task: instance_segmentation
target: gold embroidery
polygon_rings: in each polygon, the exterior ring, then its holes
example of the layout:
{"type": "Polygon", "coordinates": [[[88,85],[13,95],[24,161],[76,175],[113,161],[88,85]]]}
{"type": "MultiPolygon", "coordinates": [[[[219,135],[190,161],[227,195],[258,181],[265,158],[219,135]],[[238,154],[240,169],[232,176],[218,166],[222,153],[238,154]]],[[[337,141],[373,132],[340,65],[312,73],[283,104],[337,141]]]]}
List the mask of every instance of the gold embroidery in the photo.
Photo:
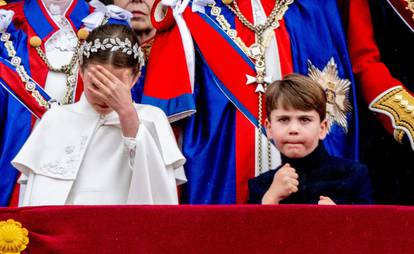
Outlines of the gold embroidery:
{"type": "Polygon", "coordinates": [[[316,81],[324,90],[326,94],[327,100],[327,107],[326,107],[328,126],[328,132],[330,131],[332,126],[336,123],[343,128],[346,133],[348,130],[347,114],[353,109],[349,101],[349,93],[351,82],[347,79],[341,79],[338,75],[337,65],[332,57],[323,70],[321,71],[316,67],[309,61],[308,73],[309,77],[316,81]]]}
{"type": "Polygon", "coordinates": [[[409,10],[413,13],[412,18],[414,21],[414,0],[404,0],[407,2],[407,7],[405,8],[409,10]]]}
{"type": "Polygon", "coordinates": [[[28,230],[22,227],[22,224],[12,219],[8,219],[7,221],[0,221],[0,253],[16,254],[20,254],[24,250],[25,250],[29,241],[28,234],[28,230]]]}
{"type": "Polygon", "coordinates": [[[402,142],[403,136],[404,138],[405,132],[402,130],[398,129],[394,129],[393,134],[395,140],[401,144],[402,142]]]}
{"type": "MultiPolygon", "coordinates": [[[[414,135],[414,97],[409,93],[401,87],[396,88],[391,90],[385,94],[378,97],[370,104],[370,109],[380,111],[378,112],[387,113],[393,120],[394,127],[403,131],[408,135],[410,135],[410,141],[414,135]]],[[[393,134],[397,141],[401,142],[403,136],[400,131],[396,131],[398,132],[393,134]]]]}

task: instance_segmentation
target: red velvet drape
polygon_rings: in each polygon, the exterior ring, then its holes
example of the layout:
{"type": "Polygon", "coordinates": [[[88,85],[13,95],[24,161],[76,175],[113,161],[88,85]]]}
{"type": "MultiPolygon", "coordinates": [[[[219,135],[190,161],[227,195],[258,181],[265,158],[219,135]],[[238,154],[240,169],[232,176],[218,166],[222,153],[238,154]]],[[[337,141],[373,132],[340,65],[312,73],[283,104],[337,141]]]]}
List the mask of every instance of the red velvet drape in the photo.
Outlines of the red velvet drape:
{"type": "Polygon", "coordinates": [[[30,242],[25,253],[56,253],[60,254],[81,253],[242,253],[414,253],[414,208],[391,206],[309,206],[292,205],[270,206],[247,206],[96,206],[86,207],[76,206],[70,207],[6,208],[0,209],[0,220],[13,219],[22,223],[29,231],[30,242]]]}

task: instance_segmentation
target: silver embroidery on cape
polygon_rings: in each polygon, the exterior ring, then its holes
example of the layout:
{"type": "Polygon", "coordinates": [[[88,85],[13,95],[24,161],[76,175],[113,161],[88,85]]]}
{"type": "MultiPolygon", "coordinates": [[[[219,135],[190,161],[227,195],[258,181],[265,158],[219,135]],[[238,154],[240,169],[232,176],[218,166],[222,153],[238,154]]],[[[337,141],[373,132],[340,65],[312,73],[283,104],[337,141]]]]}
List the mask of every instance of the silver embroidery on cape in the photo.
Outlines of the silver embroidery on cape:
{"type": "Polygon", "coordinates": [[[64,158],[43,164],[39,168],[36,173],[44,175],[58,178],[62,179],[74,179],[83,153],[86,147],[87,140],[88,136],[81,136],[80,139],[79,145],[75,146],[76,145],[71,145],[64,147],[64,158]]]}

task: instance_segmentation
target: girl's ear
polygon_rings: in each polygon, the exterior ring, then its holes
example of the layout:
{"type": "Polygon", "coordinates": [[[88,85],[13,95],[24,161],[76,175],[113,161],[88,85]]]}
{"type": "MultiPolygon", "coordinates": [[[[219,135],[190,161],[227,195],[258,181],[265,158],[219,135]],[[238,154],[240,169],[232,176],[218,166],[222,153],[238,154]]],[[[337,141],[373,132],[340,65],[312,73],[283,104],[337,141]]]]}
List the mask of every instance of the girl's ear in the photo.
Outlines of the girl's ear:
{"type": "Polygon", "coordinates": [[[136,75],[135,73],[132,79],[132,82],[130,88],[132,88],[137,82],[141,74],[141,72],[137,72],[136,75]]]}
{"type": "Polygon", "coordinates": [[[82,80],[84,79],[84,67],[85,66],[81,65],[79,67],[79,74],[82,80]]]}

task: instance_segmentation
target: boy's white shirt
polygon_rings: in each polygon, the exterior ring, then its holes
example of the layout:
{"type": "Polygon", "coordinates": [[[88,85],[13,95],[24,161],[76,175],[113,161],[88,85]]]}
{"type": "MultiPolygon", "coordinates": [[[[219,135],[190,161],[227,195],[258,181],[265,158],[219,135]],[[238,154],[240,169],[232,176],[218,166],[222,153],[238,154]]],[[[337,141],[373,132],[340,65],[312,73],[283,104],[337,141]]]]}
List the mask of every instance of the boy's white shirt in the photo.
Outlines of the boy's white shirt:
{"type": "Polygon", "coordinates": [[[135,105],[141,123],[135,139],[122,137],[118,115],[114,112],[102,117],[96,113],[83,95],[79,102],[71,105],[61,106],[55,106],[46,113],[12,163],[22,173],[23,183],[27,180],[27,184],[20,206],[80,204],[178,204],[176,185],[186,181],[183,166],[185,159],[178,148],[171,128],[165,115],[160,109],[146,105],[135,105]],[[98,189],[100,183],[110,187],[106,192],[98,189]],[[115,187],[114,193],[108,191],[115,187]]]}

